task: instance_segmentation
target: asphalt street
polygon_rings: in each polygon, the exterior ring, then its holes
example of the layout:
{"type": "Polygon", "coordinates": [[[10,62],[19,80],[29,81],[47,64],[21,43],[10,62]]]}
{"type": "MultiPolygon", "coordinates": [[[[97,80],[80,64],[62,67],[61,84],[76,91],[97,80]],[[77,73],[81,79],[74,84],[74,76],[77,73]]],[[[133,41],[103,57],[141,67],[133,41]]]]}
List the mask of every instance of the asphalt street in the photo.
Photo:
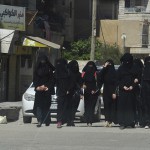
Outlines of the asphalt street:
{"type": "Polygon", "coordinates": [[[130,128],[122,130],[121,131],[117,125],[114,125],[112,128],[104,127],[104,121],[94,123],[92,127],[87,127],[85,123],[81,123],[77,122],[75,127],[68,127],[67,128],[65,124],[61,129],[57,129],[55,120],[48,128],[44,125],[40,128],[36,127],[37,123],[35,118],[31,124],[24,124],[22,121],[22,116],[18,121],[14,122],[10,122],[7,124],[0,124],[0,150],[150,150],[150,129],[144,129],[136,127],[135,129],[130,128]]]}

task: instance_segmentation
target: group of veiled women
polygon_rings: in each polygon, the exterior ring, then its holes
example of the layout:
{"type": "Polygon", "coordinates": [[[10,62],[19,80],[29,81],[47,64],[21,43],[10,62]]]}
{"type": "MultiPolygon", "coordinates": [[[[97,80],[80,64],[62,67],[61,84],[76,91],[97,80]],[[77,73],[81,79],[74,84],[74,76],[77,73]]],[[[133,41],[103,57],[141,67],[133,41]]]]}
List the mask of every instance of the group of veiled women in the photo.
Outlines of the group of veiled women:
{"type": "Polygon", "coordinates": [[[63,124],[67,123],[67,126],[75,126],[74,122],[75,116],[80,100],[84,95],[84,106],[85,110],[84,115],[87,126],[91,126],[94,121],[94,116],[95,106],[100,95],[100,89],[103,88],[103,92],[104,112],[106,127],[111,127],[112,123],[120,125],[120,129],[124,129],[128,127],[134,128],[136,124],[147,129],[150,127],[150,56],[145,58],[144,63],[139,59],[133,59],[133,56],[129,53],[125,53],[120,60],[121,63],[118,69],[116,70],[113,60],[109,59],[104,63],[102,70],[98,71],[96,66],[93,61],[89,61],[84,67],[81,74],[79,70],[79,65],[77,61],[73,60],[68,63],[64,58],[61,58],[56,61],[55,67],[50,63],[46,55],[40,55],[37,62],[34,73],[33,79],[33,83],[35,87],[35,99],[33,112],[37,118],[38,123],[37,127],[41,127],[42,123],[49,127],[51,121],[50,116],[51,95],[55,94],[54,89],[55,85],[57,88],[56,92],[58,105],[57,108],[57,128],[61,128],[63,124]]]}

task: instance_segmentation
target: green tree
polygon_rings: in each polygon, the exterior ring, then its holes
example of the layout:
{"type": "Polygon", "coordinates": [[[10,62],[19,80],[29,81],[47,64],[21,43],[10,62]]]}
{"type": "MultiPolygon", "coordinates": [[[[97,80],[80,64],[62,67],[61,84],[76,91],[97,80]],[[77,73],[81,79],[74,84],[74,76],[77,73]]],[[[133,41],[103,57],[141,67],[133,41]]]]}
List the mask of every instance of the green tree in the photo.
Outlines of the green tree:
{"type": "MultiPolygon", "coordinates": [[[[71,60],[75,59],[78,60],[89,60],[90,58],[91,42],[91,38],[84,40],[79,40],[71,43],[71,48],[66,50],[64,50],[63,55],[66,59],[71,60]]],[[[107,59],[112,59],[116,65],[120,63],[119,59],[120,61],[121,54],[118,46],[116,45],[106,45],[102,43],[97,40],[96,39],[95,56],[95,60],[100,61],[100,63],[104,63],[107,59]]]]}

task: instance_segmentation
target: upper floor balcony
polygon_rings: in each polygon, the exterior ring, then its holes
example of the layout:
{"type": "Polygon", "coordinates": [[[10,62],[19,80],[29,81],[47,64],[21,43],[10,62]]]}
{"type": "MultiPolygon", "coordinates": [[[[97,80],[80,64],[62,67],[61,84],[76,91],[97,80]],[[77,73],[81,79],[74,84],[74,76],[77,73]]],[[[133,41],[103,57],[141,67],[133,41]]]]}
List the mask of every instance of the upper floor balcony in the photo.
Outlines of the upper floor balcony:
{"type": "MultiPolygon", "coordinates": [[[[135,7],[126,8],[124,9],[124,13],[149,13],[146,11],[146,7],[145,6],[135,6],[135,7]]],[[[150,13],[150,12],[149,12],[150,13]]]]}
{"type": "Polygon", "coordinates": [[[146,19],[150,20],[150,10],[148,9],[144,6],[136,6],[134,7],[122,8],[118,16],[118,19],[121,20],[138,20],[142,21],[146,19]]]}

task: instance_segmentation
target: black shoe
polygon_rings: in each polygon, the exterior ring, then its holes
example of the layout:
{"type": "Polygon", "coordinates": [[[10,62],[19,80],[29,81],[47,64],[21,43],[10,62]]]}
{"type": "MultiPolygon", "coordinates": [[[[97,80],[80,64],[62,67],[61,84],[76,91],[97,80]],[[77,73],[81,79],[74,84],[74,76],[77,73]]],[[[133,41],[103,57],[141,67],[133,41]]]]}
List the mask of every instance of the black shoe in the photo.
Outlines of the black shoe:
{"type": "Polygon", "coordinates": [[[120,126],[119,128],[122,130],[126,128],[125,126],[120,126]]]}
{"type": "Polygon", "coordinates": [[[132,124],[131,127],[134,128],[135,128],[135,124],[132,124]]]}
{"type": "Polygon", "coordinates": [[[39,122],[38,121],[37,127],[41,127],[41,123],[39,122]]]}
{"type": "Polygon", "coordinates": [[[67,123],[66,127],[67,126],[72,126],[71,123],[67,123]]]}
{"type": "Polygon", "coordinates": [[[92,127],[92,123],[87,123],[88,128],[89,127],[92,127]]]}
{"type": "Polygon", "coordinates": [[[72,121],[71,126],[75,126],[74,121],[73,123],[72,121]]]}
{"type": "Polygon", "coordinates": [[[45,126],[49,126],[50,124],[51,123],[46,123],[45,126]]]}

